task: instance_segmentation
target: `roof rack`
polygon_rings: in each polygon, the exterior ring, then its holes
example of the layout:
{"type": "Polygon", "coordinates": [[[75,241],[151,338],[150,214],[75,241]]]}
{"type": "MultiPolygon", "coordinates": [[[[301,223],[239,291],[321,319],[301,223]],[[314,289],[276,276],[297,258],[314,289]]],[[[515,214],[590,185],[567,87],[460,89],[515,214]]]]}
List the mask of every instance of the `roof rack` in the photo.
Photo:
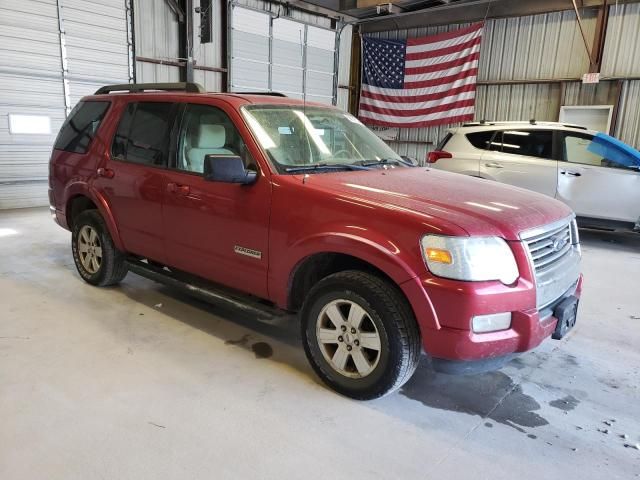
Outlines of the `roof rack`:
{"type": "Polygon", "coordinates": [[[528,125],[541,126],[561,126],[567,128],[571,128],[583,130],[588,130],[588,128],[583,126],[572,124],[567,124],[558,122],[546,121],[537,121],[532,119],[528,121],[490,121],[484,120],[473,122],[468,122],[461,125],[464,127],[495,126],[512,125],[520,125],[524,126],[528,125]]]}
{"type": "Polygon", "coordinates": [[[110,94],[108,93],[121,91],[124,92],[137,93],[147,91],[181,91],[191,93],[206,93],[206,89],[197,83],[185,82],[175,82],[173,83],[155,83],[121,84],[103,86],[96,91],[94,95],[110,94]]]}
{"type": "Polygon", "coordinates": [[[229,92],[230,94],[247,95],[257,95],[272,96],[283,97],[287,97],[287,95],[283,93],[279,92],[247,92],[241,91],[243,92],[229,92]]]}

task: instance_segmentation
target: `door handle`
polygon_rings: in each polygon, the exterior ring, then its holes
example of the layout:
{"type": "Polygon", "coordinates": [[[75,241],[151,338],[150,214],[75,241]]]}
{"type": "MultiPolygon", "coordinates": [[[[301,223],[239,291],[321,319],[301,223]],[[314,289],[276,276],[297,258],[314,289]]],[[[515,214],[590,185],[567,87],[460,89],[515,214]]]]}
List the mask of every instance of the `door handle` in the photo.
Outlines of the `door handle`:
{"type": "Polygon", "coordinates": [[[190,192],[190,188],[188,185],[184,185],[178,184],[172,182],[167,184],[167,189],[169,192],[181,195],[188,195],[190,192]]]}
{"type": "Polygon", "coordinates": [[[576,177],[580,177],[582,174],[578,172],[570,171],[561,171],[560,173],[564,175],[566,175],[576,177]]]}
{"type": "Polygon", "coordinates": [[[491,168],[504,168],[504,166],[496,162],[489,162],[491,163],[486,163],[485,166],[491,168]]]}
{"type": "Polygon", "coordinates": [[[97,174],[98,176],[106,178],[111,179],[115,176],[115,171],[111,169],[101,167],[97,169],[97,174]]]}

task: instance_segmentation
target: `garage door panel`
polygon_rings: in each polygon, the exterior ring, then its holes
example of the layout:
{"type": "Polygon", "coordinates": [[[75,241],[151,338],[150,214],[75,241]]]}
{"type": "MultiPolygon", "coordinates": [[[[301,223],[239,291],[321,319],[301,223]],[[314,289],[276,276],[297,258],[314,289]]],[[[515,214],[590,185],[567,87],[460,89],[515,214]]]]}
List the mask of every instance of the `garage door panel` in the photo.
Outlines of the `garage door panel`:
{"type": "Polygon", "coordinates": [[[233,73],[233,86],[235,90],[240,89],[255,89],[267,91],[269,87],[268,82],[268,64],[255,62],[242,59],[234,59],[232,63],[233,73]]]}
{"type": "Polygon", "coordinates": [[[302,94],[303,90],[303,70],[284,66],[274,66],[272,72],[272,86],[274,91],[283,92],[299,93],[302,94]]]}
{"type": "Polygon", "coordinates": [[[269,51],[268,38],[258,35],[240,32],[233,32],[233,57],[255,60],[266,61],[268,60],[269,51]]]}
{"type": "Polygon", "coordinates": [[[334,56],[334,51],[330,51],[308,46],[307,49],[307,69],[328,73],[332,73],[335,59],[334,56]]]}
{"type": "Polygon", "coordinates": [[[294,43],[273,38],[273,50],[272,55],[273,63],[277,65],[284,65],[302,68],[303,62],[303,57],[302,46],[298,43],[294,43]]]}
{"type": "Polygon", "coordinates": [[[0,210],[4,209],[19,208],[42,206],[48,204],[48,187],[46,182],[38,181],[33,182],[11,183],[0,183],[0,210]]]}
{"type": "Polygon", "coordinates": [[[332,97],[333,93],[333,75],[318,72],[308,71],[306,77],[307,93],[311,95],[319,95],[332,97]]]}
{"type": "Polygon", "coordinates": [[[82,96],[92,93],[106,83],[125,83],[129,81],[129,51],[125,0],[59,0],[60,10],[55,0],[23,0],[12,2],[0,0],[0,209],[47,204],[47,182],[49,157],[57,133],[64,120],[66,108],[75,105],[82,96]],[[51,127],[50,133],[17,133],[9,130],[9,114],[48,116],[51,127]],[[60,24],[64,27],[69,103],[66,103],[62,68],[63,64],[59,30],[60,24]],[[58,10],[61,14],[61,24],[58,18],[58,10]]]}

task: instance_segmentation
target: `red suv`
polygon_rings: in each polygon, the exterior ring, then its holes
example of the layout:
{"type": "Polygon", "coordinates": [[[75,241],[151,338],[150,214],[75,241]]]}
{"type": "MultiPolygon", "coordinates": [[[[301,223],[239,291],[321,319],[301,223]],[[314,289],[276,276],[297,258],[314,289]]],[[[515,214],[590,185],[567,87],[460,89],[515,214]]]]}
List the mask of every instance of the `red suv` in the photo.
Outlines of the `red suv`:
{"type": "Polygon", "coordinates": [[[50,165],[50,204],[56,222],[72,232],[72,252],[79,273],[88,283],[99,286],[118,284],[129,270],[211,300],[227,302],[251,312],[299,312],[303,342],[309,362],[324,382],[339,392],[357,399],[373,399],[396,389],[412,376],[423,349],[438,371],[467,372],[499,367],[516,353],[532,349],[548,337],[562,338],[574,324],[582,283],[579,240],[573,213],[564,204],[539,194],[478,179],[417,166],[399,156],[354,117],[337,109],[271,94],[205,93],[197,84],[142,84],[104,87],[82,100],[68,117],[56,141],[50,165]]]}

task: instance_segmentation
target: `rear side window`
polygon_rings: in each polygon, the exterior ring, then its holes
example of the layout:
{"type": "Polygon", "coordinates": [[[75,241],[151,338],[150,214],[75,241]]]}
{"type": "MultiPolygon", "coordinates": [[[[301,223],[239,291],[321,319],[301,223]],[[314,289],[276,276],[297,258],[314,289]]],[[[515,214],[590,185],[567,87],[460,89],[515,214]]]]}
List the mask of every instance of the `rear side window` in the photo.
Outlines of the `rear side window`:
{"type": "Polygon", "coordinates": [[[553,159],[553,132],[549,130],[505,130],[507,131],[498,132],[491,143],[491,149],[501,151],[505,153],[529,156],[547,159],[553,159]]]}
{"type": "Polygon", "coordinates": [[[435,149],[437,151],[441,151],[446,145],[452,137],[454,135],[450,132],[448,132],[444,138],[438,143],[435,149]]]}
{"type": "Polygon", "coordinates": [[[122,117],[117,130],[112,147],[112,153],[115,158],[141,164],[159,166],[167,166],[170,133],[172,124],[174,104],[159,102],[139,102],[128,105],[122,117]]]}
{"type": "Polygon", "coordinates": [[[496,131],[483,131],[481,132],[476,132],[467,134],[466,137],[471,144],[476,148],[485,150],[489,150],[491,147],[491,141],[496,131]]]}
{"type": "Polygon", "coordinates": [[[56,140],[54,148],[76,153],[86,153],[91,142],[94,137],[111,102],[87,101],[78,103],[64,123],[56,140]]]}

